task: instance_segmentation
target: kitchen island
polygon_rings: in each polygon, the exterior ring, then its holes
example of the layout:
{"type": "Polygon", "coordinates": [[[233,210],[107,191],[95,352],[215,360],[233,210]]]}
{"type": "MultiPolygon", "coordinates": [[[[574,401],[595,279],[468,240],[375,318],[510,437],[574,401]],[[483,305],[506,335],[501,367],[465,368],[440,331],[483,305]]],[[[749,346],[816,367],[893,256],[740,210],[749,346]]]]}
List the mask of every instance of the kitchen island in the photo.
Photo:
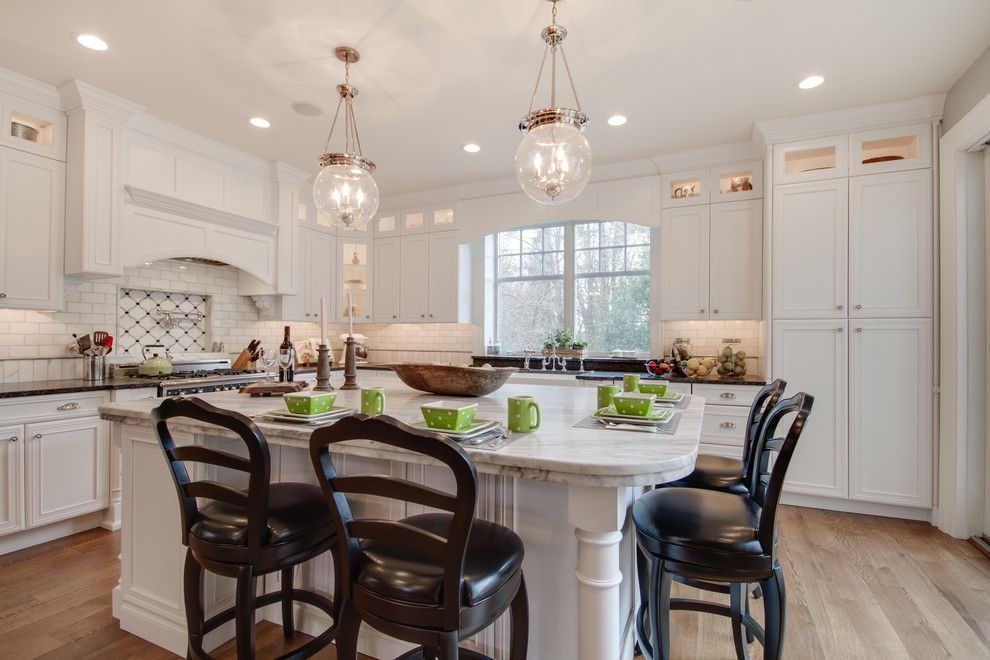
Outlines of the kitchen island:
{"type": "MultiPolygon", "coordinates": [[[[513,436],[511,442],[497,451],[466,448],[480,473],[478,516],[515,529],[527,546],[524,564],[530,600],[530,658],[601,660],[632,658],[632,618],[635,601],[634,541],[628,509],[638,495],[652,484],[678,479],[692,471],[698,448],[704,405],[702,397],[691,397],[673,435],[583,428],[573,426],[595,409],[595,389],[510,384],[489,396],[477,398],[479,419],[504,419],[508,395],[533,394],[542,407],[542,427],[535,432],[513,436]]],[[[181,588],[183,555],[176,495],[148,415],[156,400],[101,405],[100,412],[121,433],[123,456],[123,525],[120,584],[114,591],[113,608],[122,628],[177,653],[185,654],[186,637],[181,588]]],[[[450,474],[416,455],[359,441],[338,446],[333,460],[342,473],[380,472],[450,490],[450,474]]],[[[273,480],[316,482],[308,453],[309,428],[259,421],[271,447],[273,480]]],[[[216,428],[187,419],[171,425],[177,444],[200,443],[236,451],[241,442],[216,428]]],[[[420,405],[441,397],[414,391],[391,379],[387,388],[386,413],[406,422],[418,417],[420,405]]],[[[228,392],[203,396],[210,403],[254,416],[279,405],[279,399],[254,398],[228,392]]],[[[357,497],[353,505],[364,515],[399,518],[422,512],[421,506],[357,497]]],[[[395,657],[410,647],[363,626],[359,650],[377,658],[395,657]]],[[[503,620],[464,644],[503,658],[509,635],[507,623],[503,620]]],[[[333,582],[330,554],[304,564],[295,580],[327,591],[333,582]]],[[[204,592],[208,613],[232,605],[233,589],[229,579],[208,575],[204,592]]],[[[299,628],[314,635],[326,627],[328,621],[305,609],[299,615],[299,628]]],[[[359,392],[339,391],[337,404],[359,408],[359,392]]],[[[207,641],[209,648],[233,637],[232,627],[218,629],[207,641]]],[[[266,609],[264,617],[279,622],[278,607],[266,609]]],[[[277,586],[277,575],[266,577],[266,590],[277,586]]]]}

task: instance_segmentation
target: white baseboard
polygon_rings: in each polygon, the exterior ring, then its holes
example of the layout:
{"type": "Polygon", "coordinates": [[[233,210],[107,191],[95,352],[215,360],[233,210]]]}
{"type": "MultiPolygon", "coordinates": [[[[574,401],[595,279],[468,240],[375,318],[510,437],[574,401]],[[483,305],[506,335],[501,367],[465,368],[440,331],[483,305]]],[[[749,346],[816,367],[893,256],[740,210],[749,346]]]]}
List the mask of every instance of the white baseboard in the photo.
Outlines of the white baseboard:
{"type": "Polygon", "coordinates": [[[785,493],[781,497],[782,504],[844,512],[921,521],[931,522],[931,509],[865,502],[843,499],[791,493],[785,493]]]}
{"type": "Polygon", "coordinates": [[[0,538],[0,555],[27,548],[101,526],[105,513],[104,511],[97,511],[74,518],[27,530],[9,534],[0,538]]]}
{"type": "Polygon", "coordinates": [[[118,501],[112,503],[104,513],[100,526],[111,531],[118,531],[121,527],[122,502],[118,501]]]}

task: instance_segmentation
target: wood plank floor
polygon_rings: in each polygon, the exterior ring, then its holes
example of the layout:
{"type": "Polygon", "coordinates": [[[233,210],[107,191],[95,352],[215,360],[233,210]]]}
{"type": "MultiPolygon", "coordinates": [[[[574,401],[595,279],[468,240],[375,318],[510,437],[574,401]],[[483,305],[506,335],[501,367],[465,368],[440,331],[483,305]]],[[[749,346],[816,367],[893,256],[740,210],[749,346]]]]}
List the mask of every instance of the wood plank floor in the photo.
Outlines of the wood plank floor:
{"type": "MultiPolygon", "coordinates": [[[[816,658],[990,658],[990,560],[967,542],[949,538],[928,524],[786,506],[781,513],[782,552],[788,595],[786,656],[808,660],[816,658]]],[[[11,660],[34,658],[127,658],[155,660],[175,656],[121,630],[111,614],[110,592],[118,577],[119,534],[94,530],[0,558],[0,658],[11,660]]],[[[677,611],[672,616],[673,658],[721,659],[734,657],[728,621],[723,618],[677,611]]],[[[258,658],[274,657],[288,649],[277,626],[263,622],[258,629],[258,658]]],[[[217,658],[235,658],[232,642],[218,651],[217,658]]],[[[761,601],[751,601],[759,620],[761,601]]],[[[679,591],[697,596],[699,592],[678,586],[679,591]]],[[[759,645],[751,646],[753,657],[760,658],[759,645]]],[[[316,657],[333,658],[332,650],[316,657]]]]}

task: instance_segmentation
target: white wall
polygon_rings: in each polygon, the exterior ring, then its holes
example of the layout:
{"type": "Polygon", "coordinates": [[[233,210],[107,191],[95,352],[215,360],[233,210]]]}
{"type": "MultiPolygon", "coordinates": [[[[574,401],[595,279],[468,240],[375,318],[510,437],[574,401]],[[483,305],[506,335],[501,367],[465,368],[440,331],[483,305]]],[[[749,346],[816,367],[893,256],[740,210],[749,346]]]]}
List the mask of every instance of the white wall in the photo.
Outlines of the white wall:
{"type": "Polygon", "coordinates": [[[943,133],[947,132],[985,97],[990,93],[990,45],[983,52],[953,85],[947,93],[944,109],[943,122],[943,133]]]}

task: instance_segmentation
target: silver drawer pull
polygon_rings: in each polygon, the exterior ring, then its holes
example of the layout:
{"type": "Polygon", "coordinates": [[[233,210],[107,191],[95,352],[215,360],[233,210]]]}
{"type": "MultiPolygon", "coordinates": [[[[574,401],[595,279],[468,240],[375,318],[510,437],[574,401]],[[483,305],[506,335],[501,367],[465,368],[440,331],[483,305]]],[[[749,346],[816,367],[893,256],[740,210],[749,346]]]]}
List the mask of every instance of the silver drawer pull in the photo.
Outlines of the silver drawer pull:
{"type": "Polygon", "coordinates": [[[731,392],[724,392],[720,394],[720,397],[724,399],[732,399],[737,398],[735,394],[731,392]]]}
{"type": "Polygon", "coordinates": [[[57,411],[64,411],[75,410],[80,408],[80,404],[76,402],[67,402],[69,403],[62,404],[57,407],[57,411]]]}
{"type": "Polygon", "coordinates": [[[38,433],[40,434],[36,434],[32,437],[35,439],[41,439],[43,438],[43,434],[42,434],[38,433]]]}
{"type": "Polygon", "coordinates": [[[725,421],[720,424],[720,427],[726,429],[734,429],[737,425],[733,422],[729,421],[725,421]]]}
{"type": "Polygon", "coordinates": [[[13,443],[17,442],[19,438],[17,437],[19,436],[15,435],[7,439],[9,441],[7,442],[13,443]]]}

